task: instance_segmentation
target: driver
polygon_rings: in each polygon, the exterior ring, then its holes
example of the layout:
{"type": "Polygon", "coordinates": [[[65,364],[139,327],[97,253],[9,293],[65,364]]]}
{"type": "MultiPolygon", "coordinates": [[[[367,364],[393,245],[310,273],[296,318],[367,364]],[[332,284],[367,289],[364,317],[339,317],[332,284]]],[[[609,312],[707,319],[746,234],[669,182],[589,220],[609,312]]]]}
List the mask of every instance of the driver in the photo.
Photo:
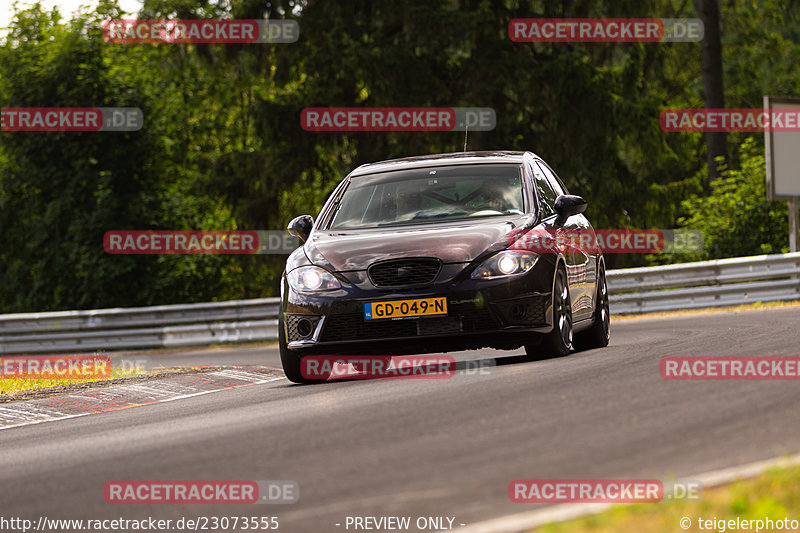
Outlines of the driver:
{"type": "Polygon", "coordinates": [[[482,186],[482,193],[483,203],[487,209],[504,212],[510,207],[508,202],[506,201],[505,194],[506,189],[500,180],[492,179],[486,179],[482,186]]]}
{"type": "Polygon", "coordinates": [[[396,199],[397,211],[396,218],[398,221],[403,220],[409,220],[414,218],[419,212],[421,208],[421,196],[419,190],[419,185],[415,183],[402,182],[398,184],[396,191],[396,199]]]}

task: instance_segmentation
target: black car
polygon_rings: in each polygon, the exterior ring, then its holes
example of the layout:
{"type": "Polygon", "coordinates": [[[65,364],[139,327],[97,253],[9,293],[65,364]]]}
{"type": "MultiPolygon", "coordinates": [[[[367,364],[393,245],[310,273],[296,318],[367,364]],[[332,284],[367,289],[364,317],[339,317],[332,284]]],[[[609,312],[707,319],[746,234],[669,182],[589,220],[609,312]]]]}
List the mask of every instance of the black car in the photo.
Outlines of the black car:
{"type": "Polygon", "coordinates": [[[609,339],[609,313],[603,253],[569,246],[551,253],[514,246],[517,238],[529,231],[595,231],[583,214],[587,204],[582,197],[569,195],[565,185],[542,159],[530,152],[497,151],[444,154],[405,158],[363,165],[351,172],[334,190],[315,221],[310,215],[296,217],[287,229],[306,243],[289,256],[282,279],[279,324],[280,355],[286,376],[293,382],[311,382],[300,373],[303,356],[321,354],[384,356],[484,348],[515,349],[524,346],[529,360],[568,354],[574,345],[583,348],[607,346],[609,339]]]}

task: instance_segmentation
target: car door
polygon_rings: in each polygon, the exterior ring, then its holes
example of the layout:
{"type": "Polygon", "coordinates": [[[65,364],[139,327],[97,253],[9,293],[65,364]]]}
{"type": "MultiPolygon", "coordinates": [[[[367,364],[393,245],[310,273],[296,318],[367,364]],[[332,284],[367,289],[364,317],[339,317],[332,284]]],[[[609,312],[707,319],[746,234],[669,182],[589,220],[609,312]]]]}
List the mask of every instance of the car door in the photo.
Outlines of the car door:
{"type": "MultiPolygon", "coordinates": [[[[568,234],[577,230],[578,226],[576,217],[570,217],[563,226],[555,226],[556,212],[554,206],[558,194],[549,181],[539,165],[534,160],[531,164],[531,171],[539,200],[540,220],[545,230],[556,236],[560,234],[568,234]]],[[[563,251],[569,286],[574,320],[580,319],[580,309],[576,304],[581,304],[582,286],[574,282],[581,277],[575,275],[584,268],[581,262],[576,262],[577,257],[571,246],[566,246],[563,251]]]]}
{"type": "MultiPolygon", "coordinates": [[[[568,278],[571,290],[574,317],[576,321],[585,318],[590,318],[593,312],[597,271],[597,252],[591,248],[579,244],[583,241],[579,238],[575,238],[570,241],[576,243],[572,248],[572,272],[568,272],[568,278]]],[[[577,235],[574,236],[589,237],[588,242],[595,243],[595,234],[593,226],[582,213],[569,218],[565,227],[577,235]]],[[[537,159],[535,163],[557,196],[563,194],[569,194],[562,182],[547,164],[541,160],[537,159]]]]}

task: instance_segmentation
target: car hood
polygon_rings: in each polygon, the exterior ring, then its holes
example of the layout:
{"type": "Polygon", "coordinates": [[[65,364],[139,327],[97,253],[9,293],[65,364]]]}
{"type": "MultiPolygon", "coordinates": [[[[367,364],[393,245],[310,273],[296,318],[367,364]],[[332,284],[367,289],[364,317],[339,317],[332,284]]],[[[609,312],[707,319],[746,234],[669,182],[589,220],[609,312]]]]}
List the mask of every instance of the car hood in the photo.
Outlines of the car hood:
{"type": "Polygon", "coordinates": [[[303,248],[312,264],[328,264],[334,271],[349,271],[364,270],[375,261],[407,257],[438,257],[445,263],[465,263],[473,261],[488,251],[497,251],[508,247],[510,233],[514,230],[532,223],[532,215],[519,215],[480,221],[473,220],[382,229],[352,230],[315,230],[303,248]]]}

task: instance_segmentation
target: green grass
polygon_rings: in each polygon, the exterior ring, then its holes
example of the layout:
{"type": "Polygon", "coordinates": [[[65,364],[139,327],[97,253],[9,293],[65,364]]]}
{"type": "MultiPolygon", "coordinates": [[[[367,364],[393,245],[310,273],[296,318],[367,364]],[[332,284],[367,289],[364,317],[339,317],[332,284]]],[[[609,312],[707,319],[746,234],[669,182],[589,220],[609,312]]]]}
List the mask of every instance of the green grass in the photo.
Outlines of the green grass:
{"type": "MultiPolygon", "coordinates": [[[[800,467],[772,469],[757,477],[706,490],[701,501],[674,503],[653,503],[616,506],[604,512],[574,520],[543,526],[530,531],[538,533],[673,533],[685,531],[696,532],[721,531],[721,527],[713,529],[699,527],[698,520],[718,519],[725,520],[740,518],[745,520],[771,519],[775,521],[785,519],[800,520],[800,467]],[[683,517],[691,518],[691,526],[687,529],[682,528],[680,522],[683,517]]],[[[755,524],[749,529],[741,529],[741,531],[756,531],[755,524]]],[[[730,530],[726,522],[725,531],[739,531],[735,528],[730,530]]]]}
{"type": "Polygon", "coordinates": [[[128,369],[113,368],[110,376],[101,378],[94,377],[75,379],[39,379],[17,378],[0,378],[0,397],[5,396],[9,396],[21,391],[51,387],[62,385],[98,381],[107,381],[115,379],[135,376],[150,373],[136,368],[128,369]]]}
{"type": "Polygon", "coordinates": [[[696,309],[681,311],[673,311],[637,314],[611,314],[612,321],[660,317],[679,316],[710,313],[720,312],[743,311],[772,308],[795,307],[800,306],[800,301],[795,301],[785,302],[781,301],[769,302],[759,302],[761,301],[750,304],[746,304],[735,306],[719,307],[696,309]]]}

